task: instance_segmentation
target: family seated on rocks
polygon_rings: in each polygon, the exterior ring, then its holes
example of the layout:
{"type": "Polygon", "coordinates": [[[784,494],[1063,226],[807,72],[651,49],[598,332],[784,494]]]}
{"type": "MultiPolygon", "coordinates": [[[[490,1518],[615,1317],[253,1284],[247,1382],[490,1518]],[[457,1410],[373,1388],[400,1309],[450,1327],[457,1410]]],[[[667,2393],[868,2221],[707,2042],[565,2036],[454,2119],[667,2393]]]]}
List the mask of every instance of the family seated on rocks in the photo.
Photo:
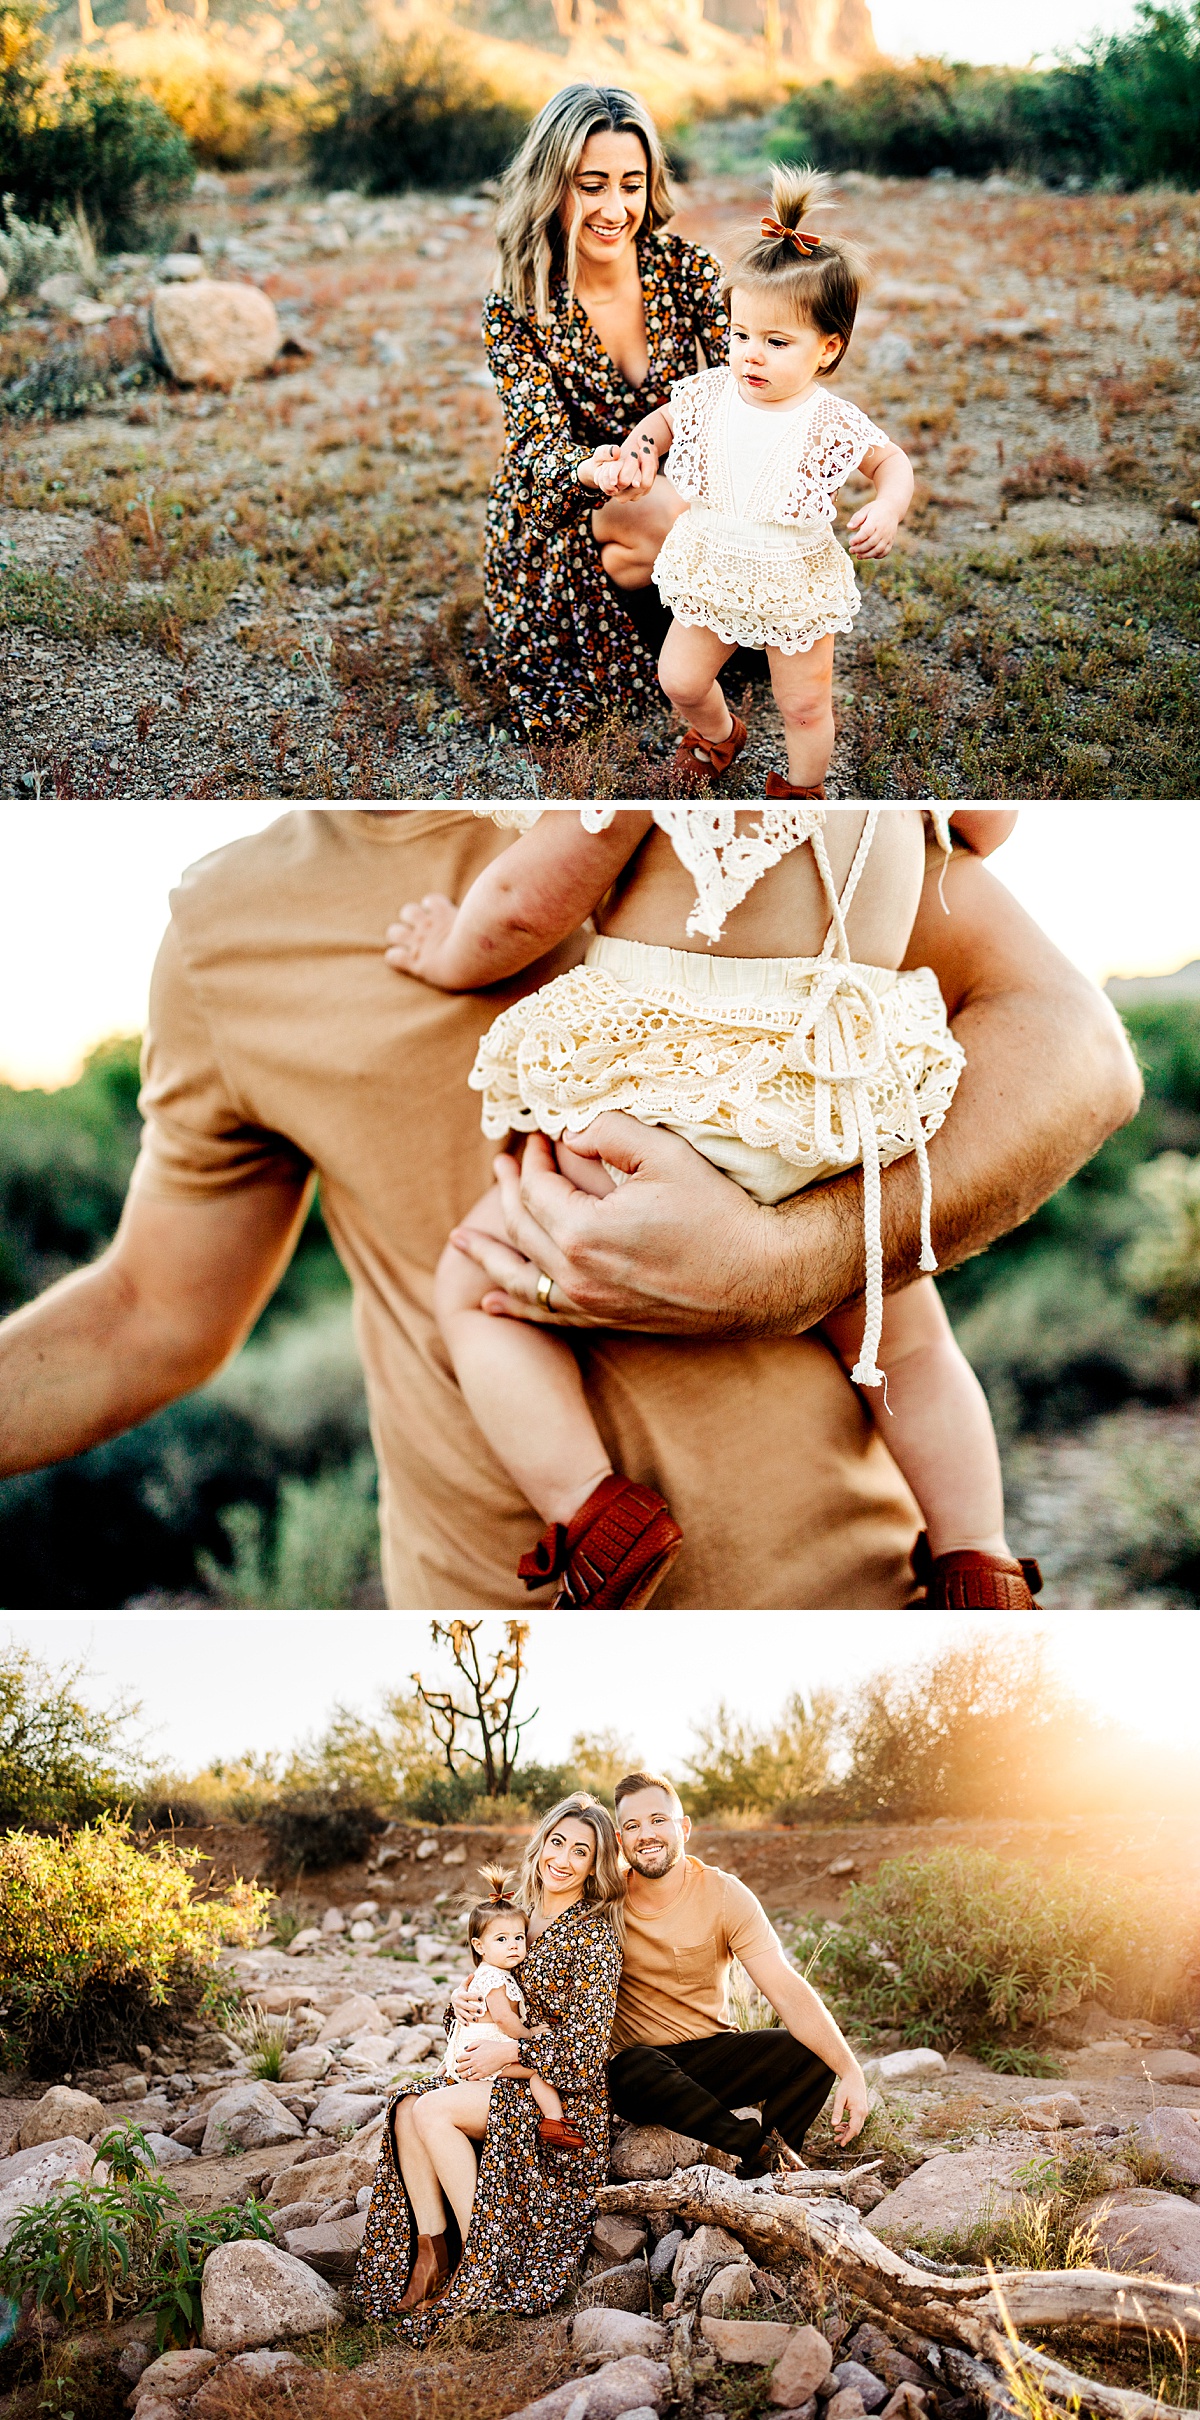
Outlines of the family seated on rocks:
{"type": "Polygon", "coordinates": [[[390,2103],[354,2284],[360,2308],[419,2345],[451,2320],[472,2312],[546,2312],[577,2282],[610,2159],[610,2115],[697,2141],[732,2157],[742,2178],[802,2166],[803,2138],[832,2091],[831,2125],[839,2143],[853,2139],[867,2117],[867,2088],[860,2064],[818,1995],[789,1962],[760,1904],[744,1883],[687,1853],[690,1824],[671,1782],[641,1770],[617,1783],[614,1816],[585,1793],[566,1798],[536,1828],[511,1895],[492,1888],[470,1917],[475,1973],[452,1995],[447,2060],[430,2078],[406,2079],[390,2103]],[[741,2033],[728,2018],[728,1976],[735,1957],[779,2017],[779,2026],[741,2033]]]}

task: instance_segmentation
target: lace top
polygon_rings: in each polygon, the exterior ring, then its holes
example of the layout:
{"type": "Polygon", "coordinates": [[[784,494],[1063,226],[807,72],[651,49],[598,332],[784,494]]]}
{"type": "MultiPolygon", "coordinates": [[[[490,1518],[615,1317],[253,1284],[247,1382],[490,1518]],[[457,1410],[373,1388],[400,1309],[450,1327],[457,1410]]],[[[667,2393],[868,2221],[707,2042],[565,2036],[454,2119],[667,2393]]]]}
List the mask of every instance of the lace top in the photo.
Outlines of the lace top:
{"type": "MultiPolygon", "coordinates": [[[[654,821],[670,841],[677,857],[696,882],[696,901],[685,926],[689,936],[719,940],[728,914],[742,903],[757,881],[787,854],[823,833],[827,813],[823,807],[763,808],[752,831],[737,832],[737,810],[657,806],[652,809],[654,821]]],[[[510,829],[529,830],[539,819],[544,809],[475,807],[471,811],[510,829]]],[[[619,810],[616,806],[589,805],[578,810],[585,829],[596,833],[610,826],[619,810]]],[[[949,809],[928,809],[940,846],[950,853],[949,809]]]]}
{"type": "Polygon", "coordinates": [[[497,1988],[503,1988],[521,2020],[525,2022],[527,2013],[525,1999],[512,1973],[498,1968],[486,1962],[482,1962],[471,1978],[471,1987],[481,2000],[486,2000],[497,1988]]]}
{"type": "MultiPolygon", "coordinates": [[[[779,438],[766,458],[743,505],[741,518],[773,523],[835,521],[839,489],[869,450],[890,443],[886,433],[842,396],[819,390],[803,409],[780,414],[779,438]]],[[[672,389],[671,409],[674,432],[669,458],[669,476],[681,495],[731,517],[738,512],[730,466],[729,415],[739,390],[730,371],[722,366],[679,381],[672,389]]]]}

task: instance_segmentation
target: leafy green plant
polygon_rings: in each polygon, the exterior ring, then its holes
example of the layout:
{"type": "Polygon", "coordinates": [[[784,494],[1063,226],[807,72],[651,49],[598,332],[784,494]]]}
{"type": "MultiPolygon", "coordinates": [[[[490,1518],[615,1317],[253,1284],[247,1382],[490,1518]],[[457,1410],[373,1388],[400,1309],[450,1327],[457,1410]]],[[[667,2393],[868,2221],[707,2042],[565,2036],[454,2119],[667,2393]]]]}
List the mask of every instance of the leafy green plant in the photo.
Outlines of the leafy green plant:
{"type": "Polygon", "coordinates": [[[0,58],[0,187],[24,217],[53,222],[80,207],[111,248],[134,235],[147,214],[180,194],[192,180],[192,159],[188,143],[156,102],[131,79],[82,55],[67,60],[60,77],[52,76],[49,61],[49,10],[44,0],[6,0],[4,45],[0,58]]]}
{"type": "Polygon", "coordinates": [[[284,1480],[274,1521],[257,1504],[232,1505],[221,1517],[233,1554],[228,1568],[209,1555],[201,1556],[202,1577],[223,1602],[254,1607],[341,1608],[354,1603],[356,1593],[378,1577],[378,1514],[375,1497],[376,1471],[372,1453],[359,1454],[348,1467],[327,1471],[312,1480],[284,1480]]]}
{"type": "Polygon", "coordinates": [[[1051,2078],[1060,2078],[1064,2072],[1061,2062],[1027,2044],[984,2041],[975,2043],[974,2055],[996,2073],[1051,2078]]]}
{"type": "Polygon", "coordinates": [[[127,1733],[138,1709],[121,1701],[104,1711],[87,1705],[80,1689],[83,1667],[79,1664],[52,1668],[27,1648],[13,1643],[0,1650],[0,1828],[82,1822],[131,1799],[134,1789],[135,1754],[127,1733]]]}
{"type": "Polygon", "coordinates": [[[270,2015],[257,2008],[248,2007],[239,2010],[230,2020],[228,2028],[231,2037],[246,2056],[251,2075],[262,2080],[277,2082],[281,2080],[283,2064],[287,2055],[289,2026],[287,2017],[270,2015]]]}
{"type": "Polygon", "coordinates": [[[487,87],[462,43],[417,31],[398,43],[384,42],[366,57],[351,49],[331,64],[320,86],[307,138],[308,158],[316,183],[327,186],[354,184],[366,193],[393,192],[406,186],[464,187],[499,173],[525,133],[526,116],[487,87]]]}
{"type": "Polygon", "coordinates": [[[84,270],[85,264],[77,227],[69,225],[61,230],[51,225],[21,218],[11,192],[0,195],[3,222],[0,226],[0,269],[6,278],[8,295],[15,298],[34,292],[43,280],[56,273],[84,270]]]}
{"type": "Polygon", "coordinates": [[[373,1838],[384,1829],[384,1820],[373,1807],[349,1800],[340,1803],[332,1794],[311,1793],[288,1798],[264,1809],[259,1819],[270,1843],[273,1868],[280,1873],[319,1870],[361,1859],[373,1838]]]}
{"type": "Polygon", "coordinates": [[[100,2054],[124,2054],[155,2025],[157,2010],[182,1991],[199,1996],[215,1977],[220,1950],[225,1941],[248,1942],[257,1936],[270,1895],[251,1883],[235,1882],[220,1899],[201,1896],[201,1853],[164,1842],[138,1848],[127,1825],[107,1815],[58,1841],[16,1831],[0,1844],[0,1963],[6,2003],[0,2055],[23,2056],[33,2075],[46,2076],[93,2064],[100,2054]]]}
{"type": "Polygon", "coordinates": [[[96,2162],[108,2162],[109,2182],[72,2180],[56,2198],[23,2211],[0,2257],[0,2289],[19,2301],[31,2293],[36,2307],[68,2325],[87,2319],[111,2322],[118,2313],[145,2310],[156,2315],[158,2350],[195,2340],[202,2323],[201,2288],[204,2260],[216,2245],[248,2237],[274,2241],[271,2219],[257,2201],[225,2205],[203,2216],[183,2203],[177,2190],[153,2171],[151,2153],[139,2128],[111,2131],[97,2147],[96,2162]]]}
{"type": "Polygon", "coordinates": [[[948,1849],[886,1862],[871,1882],[852,1886],[841,1921],[832,1929],[823,1973],[828,1987],[855,2022],[900,2026],[907,2038],[953,2046],[1018,2042],[1075,1998],[1112,1994],[1136,2001],[1141,2009],[1182,2007],[1200,1932],[1200,1909],[1177,1892],[1112,1882],[1085,1869],[1064,1865],[1049,1873],[985,1850],[948,1849]]]}

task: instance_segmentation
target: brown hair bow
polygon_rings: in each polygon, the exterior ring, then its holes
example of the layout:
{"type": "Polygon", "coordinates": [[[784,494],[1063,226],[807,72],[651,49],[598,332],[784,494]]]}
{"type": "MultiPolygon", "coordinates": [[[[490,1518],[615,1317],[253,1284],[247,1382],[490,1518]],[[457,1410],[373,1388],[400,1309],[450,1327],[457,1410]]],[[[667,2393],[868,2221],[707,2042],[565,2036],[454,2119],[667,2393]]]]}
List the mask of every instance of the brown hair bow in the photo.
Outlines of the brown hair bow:
{"type": "Polygon", "coordinates": [[[821,248],[822,237],[807,235],[794,228],[787,227],[773,217],[764,216],[761,221],[761,234],[764,239],[790,242],[803,257],[808,257],[821,248]]]}

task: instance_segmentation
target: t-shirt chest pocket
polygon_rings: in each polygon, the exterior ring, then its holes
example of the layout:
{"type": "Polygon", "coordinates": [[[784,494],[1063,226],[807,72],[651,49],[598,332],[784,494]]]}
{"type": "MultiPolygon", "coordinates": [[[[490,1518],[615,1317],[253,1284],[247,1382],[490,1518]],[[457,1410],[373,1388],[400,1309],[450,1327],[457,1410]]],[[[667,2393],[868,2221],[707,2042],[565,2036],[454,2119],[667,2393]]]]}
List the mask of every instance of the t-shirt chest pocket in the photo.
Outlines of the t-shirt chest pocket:
{"type": "Polygon", "coordinates": [[[675,1947],[673,1953],[675,1975],[679,1986],[695,1990],[714,1983],[714,1947],[709,1943],[701,1943],[693,1946],[675,1947]]]}

